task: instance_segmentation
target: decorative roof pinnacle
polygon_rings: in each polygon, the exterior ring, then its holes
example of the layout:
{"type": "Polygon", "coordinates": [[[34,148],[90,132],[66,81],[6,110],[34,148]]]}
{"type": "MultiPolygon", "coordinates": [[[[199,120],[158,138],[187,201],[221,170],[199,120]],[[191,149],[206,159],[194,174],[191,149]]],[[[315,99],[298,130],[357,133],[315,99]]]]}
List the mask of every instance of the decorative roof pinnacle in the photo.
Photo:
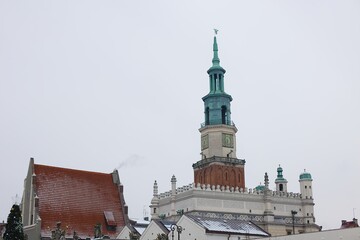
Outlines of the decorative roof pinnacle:
{"type": "Polygon", "coordinates": [[[220,60],[218,56],[218,49],[217,40],[216,36],[214,36],[213,51],[213,58],[212,60],[213,66],[219,66],[220,60]]]}
{"type": "Polygon", "coordinates": [[[264,181],[266,190],[267,188],[268,190],[269,184],[269,180],[267,172],[265,172],[264,181]]]}

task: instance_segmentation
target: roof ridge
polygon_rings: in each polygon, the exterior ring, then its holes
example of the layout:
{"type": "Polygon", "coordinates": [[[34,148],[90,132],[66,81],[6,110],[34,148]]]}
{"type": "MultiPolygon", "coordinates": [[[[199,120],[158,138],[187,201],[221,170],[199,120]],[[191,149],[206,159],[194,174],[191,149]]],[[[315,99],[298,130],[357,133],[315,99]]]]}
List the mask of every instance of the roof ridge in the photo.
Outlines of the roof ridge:
{"type": "Polygon", "coordinates": [[[93,171],[85,170],[81,170],[72,168],[60,167],[48,165],[40,164],[35,164],[34,162],[34,166],[38,166],[42,167],[53,168],[67,170],[78,172],[85,172],[95,174],[108,175],[112,173],[106,173],[93,171]]]}

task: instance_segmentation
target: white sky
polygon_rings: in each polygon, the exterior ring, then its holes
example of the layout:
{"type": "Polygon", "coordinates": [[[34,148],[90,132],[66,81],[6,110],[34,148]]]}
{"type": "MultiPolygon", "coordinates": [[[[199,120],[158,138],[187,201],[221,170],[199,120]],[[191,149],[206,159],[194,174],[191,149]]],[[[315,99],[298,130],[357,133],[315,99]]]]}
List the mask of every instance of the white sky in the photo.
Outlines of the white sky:
{"type": "Polygon", "coordinates": [[[238,157],[246,159],[246,187],[253,187],[262,182],[264,173],[268,172],[273,188],[277,165],[282,164],[289,191],[299,192],[298,175],[305,169],[313,175],[316,223],[326,229],[339,227],[342,219],[352,220],[354,207],[356,216],[360,217],[359,171],[360,165],[360,1],[309,1],[87,1],[26,1],[0,0],[0,155],[1,162],[0,185],[0,220],[6,220],[15,195],[21,195],[30,157],[35,157],[35,163],[109,173],[119,166],[120,177],[125,187],[125,195],[131,218],[141,218],[151,201],[153,180],[158,180],[160,192],[170,190],[170,177],[175,173],[179,186],[193,182],[192,164],[200,159],[200,123],[204,121],[202,97],[209,92],[207,69],[211,67],[213,28],[219,28],[218,42],[221,64],[227,71],[225,78],[225,91],[233,96],[232,117],[238,128],[237,139],[238,157]]]}

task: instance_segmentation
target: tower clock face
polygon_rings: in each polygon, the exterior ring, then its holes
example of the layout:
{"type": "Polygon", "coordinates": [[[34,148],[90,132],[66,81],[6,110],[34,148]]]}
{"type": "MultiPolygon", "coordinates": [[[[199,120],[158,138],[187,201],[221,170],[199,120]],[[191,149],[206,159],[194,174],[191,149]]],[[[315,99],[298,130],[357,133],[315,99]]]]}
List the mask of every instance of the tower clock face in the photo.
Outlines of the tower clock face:
{"type": "Polygon", "coordinates": [[[201,137],[201,150],[207,149],[209,146],[209,136],[207,135],[205,135],[201,137]]]}
{"type": "Polygon", "coordinates": [[[233,148],[234,146],[234,141],[233,136],[234,135],[230,134],[223,133],[222,136],[222,143],[223,147],[233,148]]]}

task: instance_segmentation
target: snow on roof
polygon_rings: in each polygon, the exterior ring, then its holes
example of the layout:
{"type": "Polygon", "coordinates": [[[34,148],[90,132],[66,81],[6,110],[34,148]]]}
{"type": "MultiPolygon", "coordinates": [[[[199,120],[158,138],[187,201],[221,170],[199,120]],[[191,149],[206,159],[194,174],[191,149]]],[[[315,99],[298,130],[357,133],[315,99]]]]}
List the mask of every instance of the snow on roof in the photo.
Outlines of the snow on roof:
{"type": "Polygon", "coordinates": [[[260,228],[260,227],[253,223],[248,221],[244,221],[233,219],[232,220],[216,218],[202,217],[187,215],[188,219],[189,218],[204,228],[209,232],[219,232],[223,233],[242,234],[247,235],[266,236],[270,236],[270,234],[269,234],[260,228]]]}
{"type": "Polygon", "coordinates": [[[147,227],[144,227],[134,226],[135,230],[141,235],[142,235],[146,228],[147,227]]]}
{"type": "Polygon", "coordinates": [[[163,220],[159,220],[157,219],[153,221],[163,230],[163,231],[167,233],[171,231],[171,226],[175,224],[175,222],[171,221],[163,220]]]}

